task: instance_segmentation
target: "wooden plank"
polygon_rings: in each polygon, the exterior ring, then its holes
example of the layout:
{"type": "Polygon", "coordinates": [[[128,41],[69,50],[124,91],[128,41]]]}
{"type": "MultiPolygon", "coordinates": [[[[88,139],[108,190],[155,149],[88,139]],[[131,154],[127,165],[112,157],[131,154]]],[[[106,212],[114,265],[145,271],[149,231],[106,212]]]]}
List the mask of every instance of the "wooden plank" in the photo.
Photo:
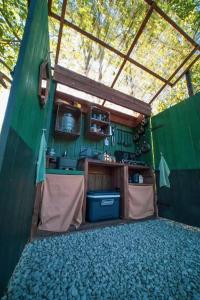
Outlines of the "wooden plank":
{"type": "Polygon", "coordinates": [[[59,63],[58,62],[59,55],[61,43],[62,34],[63,32],[63,28],[64,24],[63,23],[65,15],[67,3],[67,0],[64,0],[63,2],[61,16],[60,22],[60,26],[59,30],[58,39],[56,51],[55,64],[59,63]]]}
{"type": "MultiPolygon", "coordinates": [[[[135,127],[138,125],[137,118],[133,116],[128,115],[114,110],[106,107],[105,110],[109,112],[110,112],[110,118],[111,122],[117,123],[123,125],[125,125],[129,127],[135,127]]],[[[98,104],[94,104],[94,103],[88,101],[81,98],[76,97],[69,94],[64,93],[59,91],[56,91],[55,96],[55,102],[56,100],[56,99],[60,99],[74,103],[75,102],[77,102],[81,104],[82,106],[82,110],[84,113],[88,113],[89,107],[92,105],[94,105],[99,108],[102,109],[102,106],[98,104]]]]}
{"type": "Polygon", "coordinates": [[[56,82],[66,85],[70,87],[87,93],[94,96],[104,99],[121,106],[143,114],[149,116],[151,115],[151,109],[150,105],[140,100],[113,89],[101,83],[95,81],[84,76],[64,68],[60,66],[56,65],[54,72],[54,78],[56,82]]]}
{"type": "Polygon", "coordinates": [[[128,204],[128,166],[124,166],[123,168],[122,183],[123,181],[122,190],[122,215],[123,219],[128,219],[128,207],[129,209],[128,204]]]}
{"type": "Polygon", "coordinates": [[[43,185],[41,182],[36,185],[36,192],[34,205],[32,219],[31,231],[30,236],[30,240],[32,240],[35,236],[37,232],[38,228],[39,216],[41,208],[42,198],[42,193],[43,185]]]}
{"type": "Polygon", "coordinates": [[[192,84],[191,74],[189,70],[185,73],[185,74],[187,86],[189,98],[190,97],[194,95],[193,85],[192,84]]]}
{"type": "Polygon", "coordinates": [[[48,0],[48,14],[50,15],[51,14],[52,0],[48,0]]]}
{"type": "MultiPolygon", "coordinates": [[[[146,72],[150,74],[155,77],[164,82],[168,81],[167,80],[151,70],[139,63],[130,57],[127,57],[127,55],[122,53],[118,50],[114,48],[108,44],[94,36],[90,33],[83,30],[81,28],[70,22],[65,19],[63,22],[64,24],[65,25],[71,28],[85,36],[91,40],[99,44],[105,48],[109,50],[122,58],[126,59],[131,63],[142,69],[146,72]]],[[[59,21],[61,21],[61,17],[56,14],[52,12],[51,11],[50,16],[53,18],[59,21]]]]}

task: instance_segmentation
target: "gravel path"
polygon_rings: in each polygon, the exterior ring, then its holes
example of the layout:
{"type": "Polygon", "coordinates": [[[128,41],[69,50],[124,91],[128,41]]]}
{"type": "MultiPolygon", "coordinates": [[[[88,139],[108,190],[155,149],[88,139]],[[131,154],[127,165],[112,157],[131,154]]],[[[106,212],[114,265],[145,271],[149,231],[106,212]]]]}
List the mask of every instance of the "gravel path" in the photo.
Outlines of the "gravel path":
{"type": "Polygon", "coordinates": [[[38,300],[42,299],[55,300],[77,299],[82,300],[97,299],[126,299],[145,300],[150,299],[154,300],[159,299],[174,300],[172,299],[187,300],[191,299],[200,300],[200,231],[196,229],[165,220],[151,220],[144,222],[124,225],[60,236],[35,241],[27,245],[10,281],[7,296],[1,298],[14,300],[19,299],[27,300],[31,299],[38,300]]]}

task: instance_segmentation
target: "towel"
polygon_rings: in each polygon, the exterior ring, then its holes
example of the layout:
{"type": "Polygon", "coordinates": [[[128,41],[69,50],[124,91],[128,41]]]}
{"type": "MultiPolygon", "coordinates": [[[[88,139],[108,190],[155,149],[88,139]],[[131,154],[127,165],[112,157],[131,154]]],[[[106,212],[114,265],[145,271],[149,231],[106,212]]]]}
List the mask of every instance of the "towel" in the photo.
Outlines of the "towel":
{"type": "Polygon", "coordinates": [[[160,187],[166,186],[166,187],[170,188],[170,184],[169,179],[170,171],[168,166],[162,154],[161,153],[161,158],[159,166],[160,176],[160,187]]]}
{"type": "Polygon", "coordinates": [[[40,144],[38,159],[37,164],[36,184],[45,180],[46,174],[46,148],[47,146],[44,131],[43,131],[40,144]]]}

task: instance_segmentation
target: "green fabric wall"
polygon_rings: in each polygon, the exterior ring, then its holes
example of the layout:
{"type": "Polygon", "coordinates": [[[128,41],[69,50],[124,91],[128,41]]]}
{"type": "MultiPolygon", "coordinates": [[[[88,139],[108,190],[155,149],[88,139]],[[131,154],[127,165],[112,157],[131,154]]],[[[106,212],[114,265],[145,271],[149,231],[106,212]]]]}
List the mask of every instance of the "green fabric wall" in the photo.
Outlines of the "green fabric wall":
{"type": "Polygon", "coordinates": [[[0,266],[0,295],[2,294],[25,245],[29,238],[30,234],[31,223],[35,194],[35,181],[36,165],[42,128],[46,128],[48,137],[54,94],[54,83],[51,84],[51,92],[47,104],[44,109],[40,108],[38,93],[39,67],[41,62],[48,55],[49,49],[48,16],[47,0],[32,0],[30,6],[22,42],[19,55],[14,74],[13,82],[8,103],[5,119],[2,130],[0,143],[3,145],[1,152],[0,173],[0,266]]]}
{"type": "Polygon", "coordinates": [[[200,94],[196,94],[196,95],[168,109],[152,118],[152,129],[154,156],[157,179],[158,201],[159,215],[165,217],[191,225],[200,226],[200,141],[200,94]],[[160,158],[160,152],[162,152],[171,171],[170,178],[171,188],[169,189],[165,187],[159,188],[159,174],[158,170],[160,158]]]}

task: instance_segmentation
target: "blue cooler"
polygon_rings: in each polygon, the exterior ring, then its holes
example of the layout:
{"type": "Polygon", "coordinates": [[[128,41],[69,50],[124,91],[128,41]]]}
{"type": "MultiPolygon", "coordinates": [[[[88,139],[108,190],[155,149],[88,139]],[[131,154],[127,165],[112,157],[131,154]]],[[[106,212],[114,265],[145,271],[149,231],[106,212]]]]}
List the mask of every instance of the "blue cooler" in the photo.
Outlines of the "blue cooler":
{"type": "Polygon", "coordinates": [[[95,222],[99,221],[104,220],[118,219],[120,215],[120,193],[115,191],[94,191],[92,192],[88,192],[87,195],[86,216],[86,220],[90,222],[95,222]]]}

